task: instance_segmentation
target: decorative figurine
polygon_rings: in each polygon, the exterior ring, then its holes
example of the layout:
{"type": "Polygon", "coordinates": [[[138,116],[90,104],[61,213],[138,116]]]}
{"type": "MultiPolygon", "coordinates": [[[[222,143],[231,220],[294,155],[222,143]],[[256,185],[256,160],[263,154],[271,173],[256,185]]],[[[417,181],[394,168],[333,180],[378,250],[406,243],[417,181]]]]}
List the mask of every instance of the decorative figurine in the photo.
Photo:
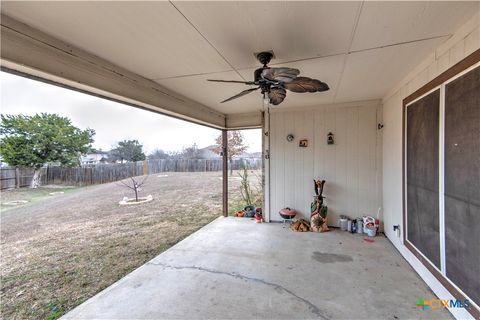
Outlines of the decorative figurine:
{"type": "Polygon", "coordinates": [[[328,207],[323,204],[324,199],[323,195],[323,191],[325,180],[314,180],[314,188],[316,196],[314,196],[314,202],[311,203],[311,208],[310,227],[312,231],[317,232],[325,232],[329,230],[327,223],[327,213],[328,207]]]}

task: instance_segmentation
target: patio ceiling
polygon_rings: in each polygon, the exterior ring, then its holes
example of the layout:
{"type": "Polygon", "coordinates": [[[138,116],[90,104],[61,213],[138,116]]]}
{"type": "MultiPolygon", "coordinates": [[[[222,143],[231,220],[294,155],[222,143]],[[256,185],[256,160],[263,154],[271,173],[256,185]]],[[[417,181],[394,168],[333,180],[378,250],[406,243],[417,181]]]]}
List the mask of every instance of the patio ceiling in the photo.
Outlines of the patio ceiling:
{"type": "Polygon", "coordinates": [[[283,65],[300,69],[303,75],[327,82],[332,90],[324,93],[310,94],[288,93],[286,100],[277,108],[290,108],[382,98],[386,92],[478,10],[480,4],[475,2],[184,2],[15,2],[3,1],[2,13],[140,76],[212,110],[225,115],[256,112],[262,109],[262,98],[256,93],[221,105],[220,101],[245,89],[241,84],[227,84],[206,82],[210,79],[252,80],[254,69],[260,66],[252,53],[273,48],[276,56],[271,65],[283,65]]]}

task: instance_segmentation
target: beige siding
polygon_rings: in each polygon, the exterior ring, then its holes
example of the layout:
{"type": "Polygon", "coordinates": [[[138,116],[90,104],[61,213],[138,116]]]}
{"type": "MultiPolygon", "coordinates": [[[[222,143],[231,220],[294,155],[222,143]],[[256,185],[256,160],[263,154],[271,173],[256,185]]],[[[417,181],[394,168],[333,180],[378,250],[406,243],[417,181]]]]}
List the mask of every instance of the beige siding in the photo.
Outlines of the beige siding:
{"type": "Polygon", "coordinates": [[[381,152],[380,134],[377,129],[377,113],[381,112],[379,103],[370,102],[346,105],[326,106],[295,111],[282,111],[272,112],[271,119],[271,219],[276,222],[281,219],[278,213],[280,209],[288,206],[296,209],[302,218],[309,218],[310,208],[314,193],[313,186],[313,179],[323,178],[327,181],[324,192],[329,209],[330,225],[337,225],[338,216],[342,213],[354,218],[365,214],[375,215],[381,203],[381,181],[377,179],[381,170],[381,164],[377,159],[381,152]],[[335,133],[335,145],[327,145],[327,132],[335,133]],[[309,139],[309,144],[307,148],[298,147],[299,139],[309,139]],[[288,142],[285,137],[290,133],[295,136],[294,142],[288,142]]]}
{"type": "MultiPolygon", "coordinates": [[[[443,299],[455,299],[442,285],[417,259],[403,244],[401,234],[398,238],[393,231],[393,225],[400,225],[402,234],[404,230],[402,220],[402,100],[461,60],[480,48],[480,12],[461,27],[457,31],[451,38],[440,46],[419,65],[411,71],[409,75],[397,84],[383,99],[383,121],[385,126],[383,130],[383,192],[384,232],[401,253],[437,295],[443,299]]],[[[474,319],[464,308],[449,308],[450,312],[458,319],[474,319]]]]}
{"type": "Polygon", "coordinates": [[[480,49],[480,13],[478,13],[466,23],[447,41],[438,48],[393,89],[386,96],[383,100],[383,119],[385,126],[383,130],[383,202],[385,225],[385,231],[390,240],[397,246],[401,244],[401,237],[396,237],[391,226],[399,224],[403,233],[402,217],[402,100],[476,50],[480,49]]]}

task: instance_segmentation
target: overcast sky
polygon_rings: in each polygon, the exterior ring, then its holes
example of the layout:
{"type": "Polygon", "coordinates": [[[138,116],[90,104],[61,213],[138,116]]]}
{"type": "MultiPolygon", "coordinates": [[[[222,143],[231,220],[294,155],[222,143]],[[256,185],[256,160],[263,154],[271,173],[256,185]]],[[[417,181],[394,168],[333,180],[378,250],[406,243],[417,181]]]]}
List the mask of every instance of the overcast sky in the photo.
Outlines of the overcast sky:
{"type": "MultiPolygon", "coordinates": [[[[216,137],[222,132],[214,129],[165,116],[71,90],[6,73],[0,71],[1,103],[1,114],[24,114],[33,115],[40,112],[55,113],[70,118],[75,126],[84,129],[88,127],[96,131],[93,147],[108,151],[119,141],[126,139],[138,139],[144,146],[144,150],[147,154],[157,148],[167,151],[175,151],[190,146],[195,143],[201,148],[214,144],[216,137]]],[[[244,130],[242,132],[249,147],[249,152],[261,151],[261,130],[244,130]]]]}

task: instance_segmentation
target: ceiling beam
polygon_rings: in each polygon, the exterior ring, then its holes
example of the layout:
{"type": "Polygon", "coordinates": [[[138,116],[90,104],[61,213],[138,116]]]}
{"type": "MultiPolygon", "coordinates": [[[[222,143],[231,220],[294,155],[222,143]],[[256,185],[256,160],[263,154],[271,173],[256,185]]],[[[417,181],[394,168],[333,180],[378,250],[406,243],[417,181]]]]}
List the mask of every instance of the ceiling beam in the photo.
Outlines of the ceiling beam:
{"type": "Polygon", "coordinates": [[[189,121],[221,129],[226,127],[226,116],[221,113],[190,99],[169,90],[159,84],[120,67],[31,27],[8,16],[1,14],[1,65],[4,69],[78,90],[152,111],[172,116],[189,121]]]}
{"type": "Polygon", "coordinates": [[[256,112],[236,114],[226,114],[226,127],[229,129],[241,129],[262,128],[262,114],[261,110],[256,112]]]}

